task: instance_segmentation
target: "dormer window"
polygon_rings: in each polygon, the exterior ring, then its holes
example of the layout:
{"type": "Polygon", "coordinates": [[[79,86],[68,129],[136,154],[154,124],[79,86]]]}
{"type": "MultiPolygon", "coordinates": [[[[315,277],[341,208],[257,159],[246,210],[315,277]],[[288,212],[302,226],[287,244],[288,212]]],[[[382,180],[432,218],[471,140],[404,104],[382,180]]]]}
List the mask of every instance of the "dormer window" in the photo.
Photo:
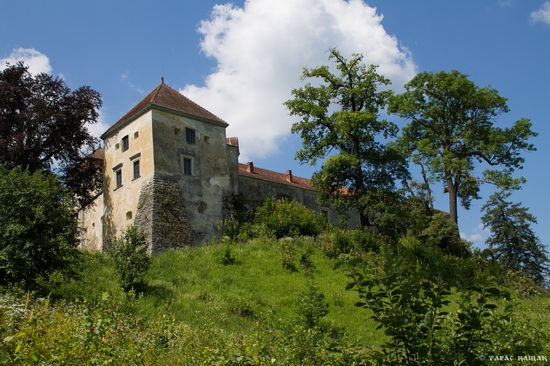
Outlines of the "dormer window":
{"type": "Polygon", "coordinates": [[[186,133],[186,140],[187,144],[190,144],[195,145],[196,143],[196,132],[195,130],[190,128],[187,128],[185,129],[186,133]]]}
{"type": "Polygon", "coordinates": [[[127,135],[123,137],[121,143],[122,141],[122,151],[125,151],[129,149],[129,139],[128,135],[127,135]]]}

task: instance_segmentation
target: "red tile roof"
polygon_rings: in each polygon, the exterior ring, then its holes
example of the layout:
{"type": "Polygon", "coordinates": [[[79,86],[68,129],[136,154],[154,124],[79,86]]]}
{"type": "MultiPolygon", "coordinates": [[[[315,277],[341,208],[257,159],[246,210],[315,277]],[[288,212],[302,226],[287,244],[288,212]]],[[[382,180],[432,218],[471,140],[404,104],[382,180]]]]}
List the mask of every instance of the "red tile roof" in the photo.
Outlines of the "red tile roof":
{"type": "Polygon", "coordinates": [[[108,129],[101,137],[104,138],[133,119],[153,106],[158,106],[171,109],[179,112],[210,121],[227,125],[227,123],[212,113],[200,106],[183,95],[170,87],[162,81],[158,86],[135,106],[108,129]]]}
{"type": "Polygon", "coordinates": [[[278,183],[294,187],[301,188],[309,190],[315,190],[315,189],[310,180],[302,177],[293,176],[291,171],[287,171],[287,173],[280,173],[269,170],[264,169],[255,167],[250,165],[252,163],[244,164],[239,163],[239,175],[269,182],[278,183]]]}

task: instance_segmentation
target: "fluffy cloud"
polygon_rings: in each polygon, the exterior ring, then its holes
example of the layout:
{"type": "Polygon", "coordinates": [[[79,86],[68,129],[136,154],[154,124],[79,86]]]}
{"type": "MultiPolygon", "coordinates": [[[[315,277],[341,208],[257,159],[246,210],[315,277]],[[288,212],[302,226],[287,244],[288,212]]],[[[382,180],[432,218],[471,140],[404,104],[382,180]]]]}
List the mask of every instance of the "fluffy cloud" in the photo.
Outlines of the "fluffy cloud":
{"type": "Polygon", "coordinates": [[[22,61],[29,66],[29,70],[32,74],[45,73],[51,74],[52,68],[48,57],[40,52],[32,48],[17,48],[13,49],[9,56],[0,60],[0,68],[4,68],[7,63],[12,64],[22,61]]]}
{"type": "Polygon", "coordinates": [[[238,136],[241,143],[241,161],[249,160],[253,157],[263,158],[275,153],[284,137],[288,135],[293,122],[282,103],[291,97],[290,91],[294,88],[301,86],[300,78],[302,67],[313,67],[329,63],[327,50],[334,46],[348,58],[354,53],[363,53],[366,64],[379,64],[379,72],[392,80],[396,89],[408,81],[416,73],[416,66],[407,50],[400,48],[396,38],[387,34],[381,23],[383,17],[361,0],[247,0],[242,8],[229,4],[214,6],[209,20],[202,21],[198,29],[202,36],[201,47],[203,52],[217,61],[217,67],[205,80],[205,86],[187,85],[180,92],[218,115],[229,123],[228,136],[238,136]]]}
{"type": "Polygon", "coordinates": [[[105,120],[105,112],[103,108],[102,107],[99,111],[99,116],[95,124],[87,124],[87,128],[90,134],[96,137],[100,137],[110,126],[105,120]]]}
{"type": "Polygon", "coordinates": [[[460,235],[462,239],[469,241],[477,245],[481,245],[483,240],[489,235],[489,230],[482,225],[484,224],[478,224],[478,226],[472,230],[472,232],[468,234],[468,233],[461,232],[460,235]]]}
{"type": "Polygon", "coordinates": [[[550,24],[550,2],[549,1],[545,2],[544,2],[540,9],[533,11],[530,15],[531,20],[536,23],[539,22],[543,23],[550,24]]]}

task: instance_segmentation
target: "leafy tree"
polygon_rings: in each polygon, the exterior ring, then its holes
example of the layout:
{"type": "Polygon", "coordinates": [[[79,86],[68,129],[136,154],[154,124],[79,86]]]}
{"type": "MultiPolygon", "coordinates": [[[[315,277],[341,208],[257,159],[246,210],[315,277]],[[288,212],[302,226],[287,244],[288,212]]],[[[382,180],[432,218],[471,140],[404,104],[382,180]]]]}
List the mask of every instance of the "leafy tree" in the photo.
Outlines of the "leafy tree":
{"type": "Polygon", "coordinates": [[[115,239],[113,244],[109,252],[114,261],[119,283],[123,289],[127,291],[142,284],[145,276],[150,266],[151,259],[148,253],[148,245],[144,234],[139,230],[137,226],[131,225],[124,233],[121,237],[115,239]]]}
{"type": "Polygon", "coordinates": [[[379,111],[384,108],[392,92],[384,88],[391,82],[377,73],[374,65],[367,66],[362,63],[363,55],[353,55],[349,61],[335,49],[330,49],[329,60],[334,61],[339,74],[335,74],[326,66],[303,70],[302,79],[315,79],[319,81],[315,86],[309,83],[304,87],[292,90],[293,98],[285,103],[291,114],[302,119],[293,125],[292,132],[301,134],[303,148],[297,152],[297,160],[314,165],[318,159],[325,159],[319,171],[314,174],[312,179],[314,184],[320,191],[324,200],[331,198],[336,204],[346,208],[355,207],[360,211],[362,226],[372,226],[369,211],[373,204],[390,197],[380,193],[394,191],[395,181],[406,176],[407,172],[404,160],[397,150],[389,147],[383,141],[396,136],[398,128],[395,124],[379,118],[379,111]]]}
{"type": "Polygon", "coordinates": [[[480,199],[479,192],[481,183],[491,183],[504,187],[517,187],[524,179],[513,179],[512,174],[515,169],[521,169],[524,160],[520,153],[536,149],[526,141],[537,134],[531,130],[531,122],[527,119],[521,119],[515,122],[511,128],[501,128],[494,125],[498,116],[509,111],[505,98],[501,97],[496,90],[489,87],[480,88],[458,71],[434,73],[426,72],[418,74],[405,86],[406,91],[402,94],[391,98],[387,111],[411,120],[399,141],[401,145],[410,155],[413,161],[421,166],[427,187],[427,195],[431,197],[430,183],[437,181],[442,182],[445,192],[449,194],[449,209],[452,220],[458,223],[457,204],[459,197],[463,206],[468,209],[472,199],[480,199]],[[484,164],[489,167],[480,176],[476,175],[476,167],[484,164]]]}
{"type": "Polygon", "coordinates": [[[18,167],[11,169],[0,166],[0,282],[15,283],[21,283],[27,288],[31,288],[36,284],[35,279],[40,276],[45,276],[57,270],[66,270],[78,257],[78,229],[76,219],[72,212],[73,204],[57,181],[54,175],[38,171],[31,173],[18,167]]]}
{"type": "Polygon", "coordinates": [[[98,116],[98,110],[101,106],[100,94],[86,85],[72,92],[61,78],[42,73],[34,76],[30,74],[27,66],[20,62],[0,71],[0,164],[10,167],[20,166],[31,171],[41,170],[60,173],[67,182],[67,188],[77,196],[82,206],[88,202],[101,183],[100,165],[93,160],[84,159],[98,144],[98,139],[90,134],[86,125],[96,123],[98,116]],[[72,174],[72,179],[67,179],[72,174]]]}
{"type": "Polygon", "coordinates": [[[490,229],[491,235],[486,242],[492,257],[506,267],[522,273],[539,285],[544,285],[545,275],[549,273],[548,266],[550,262],[543,244],[540,241],[531,228],[531,224],[536,224],[536,218],[528,212],[527,208],[521,207],[520,203],[513,203],[508,200],[510,192],[498,191],[491,196],[489,200],[483,207],[485,213],[482,219],[484,225],[490,229]]]}

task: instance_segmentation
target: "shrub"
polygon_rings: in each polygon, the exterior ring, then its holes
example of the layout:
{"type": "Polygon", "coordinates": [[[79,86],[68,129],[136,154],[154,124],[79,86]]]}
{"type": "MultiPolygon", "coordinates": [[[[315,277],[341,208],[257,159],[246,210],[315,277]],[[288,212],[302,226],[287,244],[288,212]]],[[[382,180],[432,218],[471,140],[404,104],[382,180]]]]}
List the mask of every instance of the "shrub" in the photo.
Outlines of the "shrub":
{"type": "Polygon", "coordinates": [[[37,277],[47,277],[55,271],[67,271],[78,258],[78,231],[76,218],[72,210],[74,206],[55,176],[38,171],[31,173],[20,168],[8,169],[0,166],[0,282],[21,283],[28,289],[35,287],[37,277]]]}
{"type": "Polygon", "coordinates": [[[461,365],[487,365],[495,350],[512,357],[540,354],[549,338],[536,330],[527,319],[515,315],[513,304],[507,301],[507,297],[496,288],[478,287],[462,293],[457,312],[449,312],[451,293],[447,285],[435,282],[420,266],[408,264],[401,259],[394,259],[382,277],[367,276],[348,265],[348,276],[352,279],[346,289],[356,289],[361,300],[355,306],[371,310],[373,318],[385,332],[389,338],[380,351],[376,350],[372,353],[375,364],[386,365],[423,365],[427,364],[440,365],[454,364],[461,365]]]}
{"type": "Polygon", "coordinates": [[[327,226],[326,220],[319,214],[313,212],[297,201],[285,199],[276,200],[270,197],[262,205],[257,208],[255,216],[255,225],[264,225],[267,234],[276,238],[303,236],[318,236],[327,226]]]}
{"type": "Polygon", "coordinates": [[[297,300],[297,306],[296,311],[300,317],[300,322],[307,328],[319,327],[321,318],[325,317],[329,312],[329,305],[326,300],[324,294],[319,290],[319,286],[310,279],[308,282],[308,291],[300,296],[297,300]]]}
{"type": "Polygon", "coordinates": [[[357,254],[371,252],[378,252],[383,241],[381,238],[367,230],[360,229],[346,230],[337,229],[325,235],[322,239],[322,246],[326,255],[330,257],[336,257],[341,254],[357,254]]]}
{"type": "Polygon", "coordinates": [[[148,246],[144,235],[137,227],[132,225],[126,230],[122,236],[114,240],[112,247],[109,252],[114,262],[120,286],[127,291],[142,284],[144,277],[148,270],[150,265],[150,258],[148,254],[148,246]]]}
{"type": "Polygon", "coordinates": [[[419,237],[425,241],[433,245],[438,247],[443,251],[448,254],[462,258],[468,256],[470,253],[469,243],[460,238],[458,227],[456,223],[452,221],[448,215],[444,213],[437,213],[432,216],[427,227],[420,233],[419,237]]]}

